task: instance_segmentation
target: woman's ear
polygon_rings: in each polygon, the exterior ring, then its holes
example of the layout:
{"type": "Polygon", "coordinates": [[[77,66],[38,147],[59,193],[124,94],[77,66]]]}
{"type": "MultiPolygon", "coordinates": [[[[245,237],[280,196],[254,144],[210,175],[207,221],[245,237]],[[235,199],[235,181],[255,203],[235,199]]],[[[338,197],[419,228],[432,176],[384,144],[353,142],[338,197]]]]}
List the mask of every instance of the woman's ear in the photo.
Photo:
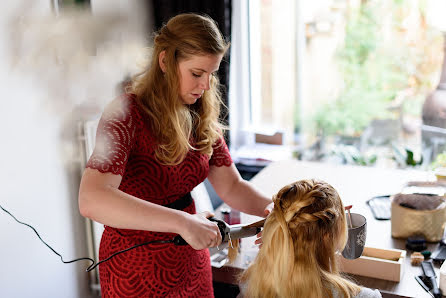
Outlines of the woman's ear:
{"type": "Polygon", "coordinates": [[[165,57],[166,53],[164,49],[163,51],[161,51],[158,58],[159,58],[159,65],[161,69],[163,72],[164,74],[166,71],[165,57]]]}

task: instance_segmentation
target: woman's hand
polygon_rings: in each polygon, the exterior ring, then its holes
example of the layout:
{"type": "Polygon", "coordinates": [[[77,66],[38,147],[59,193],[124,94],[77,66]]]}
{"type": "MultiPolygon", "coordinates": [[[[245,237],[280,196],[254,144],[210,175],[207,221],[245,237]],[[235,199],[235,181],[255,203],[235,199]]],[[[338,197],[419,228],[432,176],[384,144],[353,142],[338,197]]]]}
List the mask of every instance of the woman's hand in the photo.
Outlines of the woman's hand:
{"type": "Polygon", "coordinates": [[[211,247],[215,247],[221,243],[222,239],[219,229],[216,223],[212,221],[208,220],[208,218],[214,215],[210,212],[206,211],[198,214],[187,214],[186,217],[187,221],[181,229],[180,235],[190,246],[196,250],[199,250],[211,247]]]}
{"type": "Polygon", "coordinates": [[[266,207],[265,206],[264,213],[265,217],[267,217],[272,211],[274,207],[274,202],[269,203],[266,207]]]}
{"type": "MultiPolygon", "coordinates": [[[[274,203],[272,202],[266,206],[264,210],[265,217],[267,217],[272,211],[274,207],[274,203]]],[[[263,246],[262,245],[262,240],[261,235],[262,237],[262,232],[260,232],[256,235],[257,239],[255,240],[255,244],[260,246],[259,247],[263,246]]]]}

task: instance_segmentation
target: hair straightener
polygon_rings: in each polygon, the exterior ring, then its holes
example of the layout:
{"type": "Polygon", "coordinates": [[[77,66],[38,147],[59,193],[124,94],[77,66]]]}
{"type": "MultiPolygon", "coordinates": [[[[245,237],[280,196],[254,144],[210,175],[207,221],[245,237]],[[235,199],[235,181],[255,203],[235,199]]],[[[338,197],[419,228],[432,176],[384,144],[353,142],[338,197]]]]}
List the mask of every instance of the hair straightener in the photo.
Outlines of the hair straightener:
{"type": "MultiPolygon", "coordinates": [[[[260,232],[266,220],[265,218],[261,220],[247,225],[240,224],[234,225],[228,225],[225,221],[218,219],[214,217],[210,217],[209,220],[216,222],[220,231],[222,239],[222,242],[226,242],[238,239],[254,236],[260,232]]],[[[174,245],[187,245],[187,243],[179,234],[173,240],[174,245]]]]}

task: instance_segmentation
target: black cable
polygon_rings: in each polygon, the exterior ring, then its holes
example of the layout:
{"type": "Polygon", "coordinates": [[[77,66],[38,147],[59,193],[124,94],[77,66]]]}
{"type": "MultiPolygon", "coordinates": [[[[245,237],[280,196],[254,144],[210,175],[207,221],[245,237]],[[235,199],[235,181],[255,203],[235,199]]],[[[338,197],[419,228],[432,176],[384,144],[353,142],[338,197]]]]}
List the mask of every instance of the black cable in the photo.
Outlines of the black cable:
{"type": "MultiPolygon", "coordinates": [[[[149,241],[144,243],[138,244],[123,250],[117,252],[113,254],[107,258],[98,262],[95,265],[93,260],[89,258],[93,263],[85,270],[88,272],[92,270],[97,266],[100,264],[109,260],[113,257],[117,255],[128,251],[135,248],[146,245],[156,243],[173,243],[173,240],[156,240],[152,241],[149,241]]],[[[73,260],[75,261],[85,259],[83,258],[79,259],[73,260]]]]}
{"type": "Polygon", "coordinates": [[[34,227],[26,223],[19,221],[15,216],[5,209],[0,205],[0,208],[6,213],[12,217],[15,221],[32,229],[40,240],[52,251],[59,256],[62,262],[66,264],[71,263],[78,261],[85,260],[93,262],[87,267],[86,272],[89,272],[95,268],[100,264],[109,260],[115,256],[119,254],[123,253],[138,247],[155,243],[173,243],[175,240],[159,240],[151,241],[135,245],[126,249],[117,252],[113,254],[107,258],[96,263],[92,258],[87,257],[79,258],[72,260],[68,261],[64,261],[62,256],[43,240],[37,231],[34,227]]]}

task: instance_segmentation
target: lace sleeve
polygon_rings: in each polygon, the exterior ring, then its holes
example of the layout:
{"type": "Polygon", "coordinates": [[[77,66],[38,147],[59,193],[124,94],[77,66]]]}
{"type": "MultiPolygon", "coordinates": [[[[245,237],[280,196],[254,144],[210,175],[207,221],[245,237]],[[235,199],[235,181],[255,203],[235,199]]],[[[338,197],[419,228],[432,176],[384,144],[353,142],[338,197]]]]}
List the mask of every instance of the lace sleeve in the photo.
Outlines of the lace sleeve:
{"type": "Polygon", "coordinates": [[[223,137],[220,137],[215,143],[213,146],[213,153],[210,159],[209,163],[210,164],[208,165],[221,167],[222,166],[230,166],[233,162],[231,157],[226,143],[223,137]]]}
{"type": "Polygon", "coordinates": [[[96,141],[94,150],[91,157],[87,163],[86,167],[98,170],[103,173],[108,172],[122,176],[134,142],[136,129],[135,120],[135,114],[129,99],[124,97],[120,97],[111,102],[106,108],[99,122],[96,134],[96,141]]]}

